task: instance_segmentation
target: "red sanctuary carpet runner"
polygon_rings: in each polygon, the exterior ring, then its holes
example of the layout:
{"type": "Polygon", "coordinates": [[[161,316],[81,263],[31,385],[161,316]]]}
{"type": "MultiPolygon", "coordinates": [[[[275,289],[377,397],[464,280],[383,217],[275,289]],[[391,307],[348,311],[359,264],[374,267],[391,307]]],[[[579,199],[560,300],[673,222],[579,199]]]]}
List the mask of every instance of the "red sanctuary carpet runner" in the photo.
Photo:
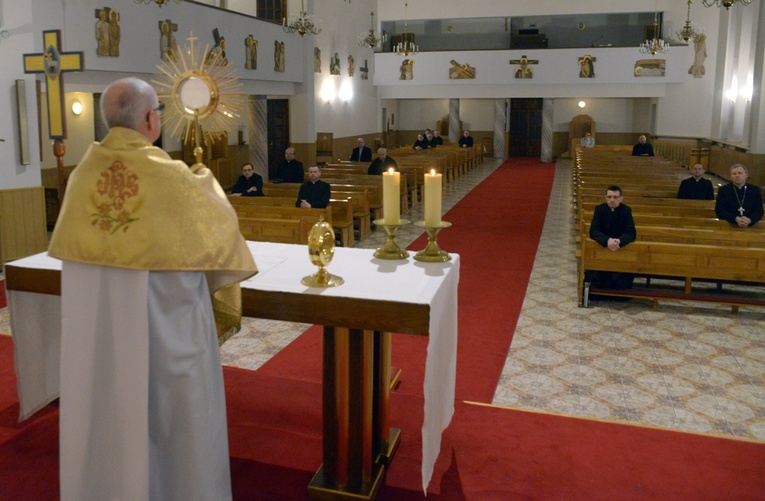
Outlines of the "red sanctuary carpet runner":
{"type": "MultiPolygon", "coordinates": [[[[445,434],[427,500],[590,499],[762,499],[765,491],[765,444],[746,442],[472,404],[462,400],[490,402],[514,330],[536,250],[552,177],[552,166],[516,159],[500,168],[443,218],[455,225],[438,236],[442,248],[461,255],[457,412],[445,434]]],[[[257,372],[224,367],[228,416],[233,493],[236,500],[306,500],[306,486],[321,462],[321,358],[320,331],[314,326],[257,372]]],[[[0,499],[58,500],[58,408],[52,403],[26,422],[19,423],[11,337],[0,336],[0,499]]],[[[425,500],[421,488],[422,366],[426,350],[419,337],[400,335],[394,339],[394,365],[403,368],[403,387],[391,394],[391,425],[402,429],[402,441],[378,498],[384,501],[425,500]]],[[[422,249],[425,240],[420,238],[410,249],[422,249]]]]}

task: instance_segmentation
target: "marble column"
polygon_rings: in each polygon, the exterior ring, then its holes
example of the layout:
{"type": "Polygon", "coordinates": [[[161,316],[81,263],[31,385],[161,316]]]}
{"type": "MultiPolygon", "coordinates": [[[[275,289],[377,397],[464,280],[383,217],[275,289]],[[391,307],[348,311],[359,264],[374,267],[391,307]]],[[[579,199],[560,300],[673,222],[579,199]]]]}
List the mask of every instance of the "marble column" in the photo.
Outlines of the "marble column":
{"type": "Polygon", "coordinates": [[[493,157],[496,159],[505,159],[505,134],[507,123],[507,99],[495,99],[494,108],[494,123],[493,146],[493,157]]]}
{"type": "Polygon", "coordinates": [[[267,101],[266,96],[260,95],[255,96],[251,95],[248,98],[248,131],[249,153],[249,161],[253,166],[254,172],[262,176],[264,181],[268,181],[268,145],[267,138],[268,134],[267,123],[267,101]]]}
{"type": "Polygon", "coordinates": [[[458,143],[461,134],[460,127],[460,100],[452,98],[449,101],[449,142],[454,143],[458,143]]]}
{"type": "Polygon", "coordinates": [[[543,98],[543,116],[542,127],[541,150],[541,161],[546,163],[553,162],[553,138],[554,118],[553,114],[554,110],[554,98],[543,98]]]}

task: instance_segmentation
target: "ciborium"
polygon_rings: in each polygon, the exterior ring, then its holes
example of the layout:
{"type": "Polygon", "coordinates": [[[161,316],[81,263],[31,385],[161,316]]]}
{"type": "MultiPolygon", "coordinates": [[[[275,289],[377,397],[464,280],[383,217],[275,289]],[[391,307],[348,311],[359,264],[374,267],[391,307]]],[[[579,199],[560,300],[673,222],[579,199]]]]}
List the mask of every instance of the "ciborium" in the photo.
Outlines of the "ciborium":
{"type": "Polygon", "coordinates": [[[344,284],[344,279],[338,276],[330,274],[325,268],[331,261],[334,255],[335,247],[335,235],[332,226],[322,218],[310,229],[308,236],[308,249],[311,262],[320,268],[315,274],[307,276],[301,279],[301,284],[311,287],[334,287],[344,284]]]}
{"type": "Polygon", "coordinates": [[[450,255],[439,247],[437,241],[437,236],[441,229],[447,228],[452,226],[451,222],[440,221],[438,226],[426,226],[425,221],[419,221],[413,224],[419,227],[425,228],[428,235],[428,243],[426,248],[416,253],[414,257],[415,260],[423,262],[446,262],[451,259],[450,255]]]}
{"type": "Polygon", "coordinates": [[[406,259],[410,254],[399,246],[395,239],[396,233],[399,227],[410,224],[411,220],[400,219],[398,223],[386,223],[384,218],[382,219],[377,219],[373,221],[376,226],[384,226],[387,235],[387,239],[383,247],[377,249],[374,254],[374,257],[381,259],[391,259],[389,260],[406,259]]]}

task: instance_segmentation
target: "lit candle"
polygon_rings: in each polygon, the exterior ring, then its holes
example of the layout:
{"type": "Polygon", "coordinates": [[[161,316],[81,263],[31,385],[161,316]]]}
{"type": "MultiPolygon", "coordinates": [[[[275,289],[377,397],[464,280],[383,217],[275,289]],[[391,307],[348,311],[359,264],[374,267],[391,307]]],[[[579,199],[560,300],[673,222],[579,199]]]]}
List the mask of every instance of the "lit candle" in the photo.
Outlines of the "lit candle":
{"type": "Polygon", "coordinates": [[[383,172],[383,200],[384,224],[400,224],[400,173],[391,168],[387,172],[383,172]]]}
{"type": "Polygon", "coordinates": [[[439,172],[437,175],[435,169],[431,169],[430,174],[424,173],[424,221],[426,227],[439,227],[441,223],[442,191],[442,176],[439,172]]]}

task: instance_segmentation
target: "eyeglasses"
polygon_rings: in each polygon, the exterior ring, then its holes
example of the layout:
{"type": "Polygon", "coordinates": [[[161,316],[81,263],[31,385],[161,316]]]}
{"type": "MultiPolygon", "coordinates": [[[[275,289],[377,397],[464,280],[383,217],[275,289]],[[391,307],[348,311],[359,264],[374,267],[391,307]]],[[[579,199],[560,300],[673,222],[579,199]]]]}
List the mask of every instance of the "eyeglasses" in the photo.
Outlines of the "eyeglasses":
{"type": "Polygon", "coordinates": [[[251,168],[245,168],[247,169],[242,169],[244,173],[245,172],[249,172],[254,170],[251,168]]]}
{"type": "Polygon", "coordinates": [[[161,102],[160,102],[158,106],[152,109],[151,111],[163,111],[165,108],[165,103],[161,102]]]}

